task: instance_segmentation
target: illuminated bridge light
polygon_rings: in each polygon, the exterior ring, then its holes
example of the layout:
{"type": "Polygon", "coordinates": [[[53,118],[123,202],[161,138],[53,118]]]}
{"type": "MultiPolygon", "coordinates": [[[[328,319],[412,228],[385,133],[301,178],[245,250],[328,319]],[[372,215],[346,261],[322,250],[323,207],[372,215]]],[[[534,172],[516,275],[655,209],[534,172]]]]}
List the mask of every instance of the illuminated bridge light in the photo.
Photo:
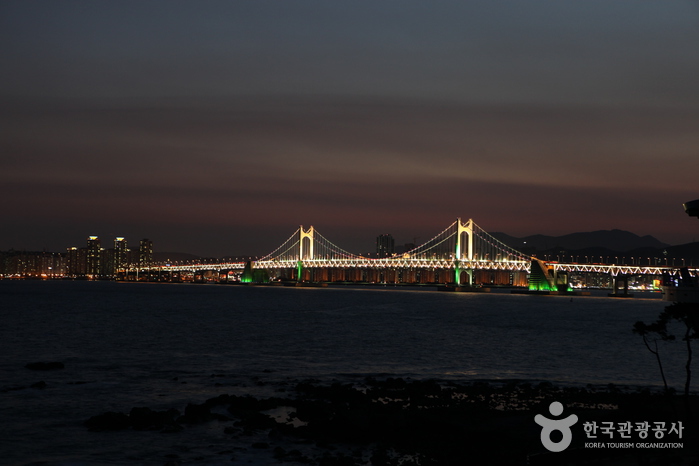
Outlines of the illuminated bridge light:
{"type": "MultiPolygon", "coordinates": [[[[326,239],[313,227],[306,229],[300,227],[291,236],[272,252],[254,261],[250,258],[247,262],[212,264],[171,264],[167,271],[196,273],[202,269],[237,270],[241,272],[241,282],[246,283],[262,281],[276,270],[286,269],[294,271],[295,279],[303,280],[304,268],[315,270],[326,268],[355,269],[413,269],[426,268],[451,270],[450,275],[458,285],[465,270],[471,278],[473,270],[495,270],[517,272],[530,272],[529,289],[541,291],[555,291],[566,284],[556,283],[553,277],[560,273],[593,272],[611,274],[648,274],[677,273],[678,268],[648,264],[622,265],[565,263],[561,262],[546,264],[516,250],[497,240],[470,219],[465,223],[458,219],[441,232],[426,242],[403,254],[384,258],[372,258],[348,252],[326,239]]],[[[150,267],[135,267],[119,269],[123,273],[146,273],[160,269],[154,264],[150,267]]]]}

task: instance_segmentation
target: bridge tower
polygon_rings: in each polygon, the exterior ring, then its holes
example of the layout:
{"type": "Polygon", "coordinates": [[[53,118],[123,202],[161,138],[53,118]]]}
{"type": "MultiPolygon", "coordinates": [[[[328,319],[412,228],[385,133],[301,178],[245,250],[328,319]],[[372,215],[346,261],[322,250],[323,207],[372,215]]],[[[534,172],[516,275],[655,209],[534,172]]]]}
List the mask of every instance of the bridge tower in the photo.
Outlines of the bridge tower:
{"type": "MultiPolygon", "coordinates": [[[[467,233],[466,254],[466,260],[470,262],[473,258],[473,220],[469,219],[466,223],[462,223],[461,218],[457,218],[457,225],[454,267],[455,271],[455,280],[456,286],[461,286],[461,261],[465,258],[463,257],[462,234],[467,233]]],[[[469,285],[472,285],[473,279],[473,272],[471,268],[466,269],[469,277],[469,285]]]]}
{"type": "Polygon", "coordinates": [[[299,226],[299,233],[300,234],[299,241],[299,260],[303,260],[305,259],[310,260],[314,260],[314,235],[315,231],[312,225],[308,230],[304,230],[303,226],[299,226]],[[309,238],[309,247],[307,251],[305,250],[304,245],[304,238],[309,238]]]}
{"type": "Polygon", "coordinates": [[[297,262],[297,281],[302,282],[303,266],[303,259],[314,260],[314,235],[315,231],[313,225],[306,231],[302,225],[299,228],[299,254],[297,262]],[[309,238],[309,246],[307,250],[304,247],[304,239],[309,238]]]}

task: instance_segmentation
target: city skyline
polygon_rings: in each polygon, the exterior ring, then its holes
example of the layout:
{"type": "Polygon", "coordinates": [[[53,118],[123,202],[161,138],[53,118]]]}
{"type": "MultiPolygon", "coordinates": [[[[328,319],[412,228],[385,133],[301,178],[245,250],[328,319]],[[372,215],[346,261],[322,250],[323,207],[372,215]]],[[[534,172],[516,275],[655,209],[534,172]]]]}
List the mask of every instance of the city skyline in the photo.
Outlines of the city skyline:
{"type": "Polygon", "coordinates": [[[117,4],[7,1],[0,5],[3,69],[0,73],[3,130],[0,140],[0,197],[5,220],[0,231],[0,250],[14,249],[64,251],[67,245],[94,232],[102,237],[155,238],[159,251],[186,252],[206,257],[268,253],[267,247],[281,243],[299,224],[313,225],[348,251],[372,251],[378,233],[390,232],[399,243],[426,240],[457,217],[472,218],[488,230],[520,237],[536,234],[559,235],[581,231],[622,229],[675,245],[696,239],[697,223],[682,212],[682,203],[699,197],[696,182],[699,140],[699,68],[692,45],[699,42],[699,6],[691,1],[649,2],[469,2],[378,4],[363,2],[340,4],[306,1],[283,4],[268,2],[121,2],[117,4]]]}

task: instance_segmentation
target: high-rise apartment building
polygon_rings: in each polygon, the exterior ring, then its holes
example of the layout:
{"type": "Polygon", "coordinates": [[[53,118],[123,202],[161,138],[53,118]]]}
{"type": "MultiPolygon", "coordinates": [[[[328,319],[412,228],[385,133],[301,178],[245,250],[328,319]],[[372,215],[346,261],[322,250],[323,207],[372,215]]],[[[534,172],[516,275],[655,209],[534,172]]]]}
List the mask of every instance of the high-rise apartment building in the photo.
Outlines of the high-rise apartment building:
{"type": "Polygon", "coordinates": [[[139,248],[139,266],[146,266],[150,265],[153,261],[153,242],[146,238],[140,241],[139,248]]]}
{"type": "Polygon", "coordinates": [[[114,249],[112,248],[108,249],[104,248],[100,248],[100,268],[99,275],[102,277],[109,277],[113,276],[114,272],[113,265],[114,267],[114,249]]]}
{"type": "Polygon", "coordinates": [[[101,256],[101,252],[100,241],[97,236],[89,236],[87,242],[87,268],[86,272],[88,276],[96,277],[100,274],[101,256]]]}
{"type": "Polygon", "coordinates": [[[376,252],[378,257],[388,257],[394,254],[394,250],[395,244],[394,238],[389,234],[383,234],[378,236],[376,240],[376,252]]]}
{"type": "Polygon", "coordinates": [[[79,265],[80,264],[79,257],[79,251],[77,247],[68,247],[66,254],[66,271],[67,275],[72,276],[76,276],[80,274],[80,270],[79,265]]]}
{"type": "Polygon", "coordinates": [[[124,237],[116,237],[114,242],[113,265],[113,273],[116,273],[116,270],[126,265],[127,261],[127,257],[128,249],[127,243],[124,237]]]}

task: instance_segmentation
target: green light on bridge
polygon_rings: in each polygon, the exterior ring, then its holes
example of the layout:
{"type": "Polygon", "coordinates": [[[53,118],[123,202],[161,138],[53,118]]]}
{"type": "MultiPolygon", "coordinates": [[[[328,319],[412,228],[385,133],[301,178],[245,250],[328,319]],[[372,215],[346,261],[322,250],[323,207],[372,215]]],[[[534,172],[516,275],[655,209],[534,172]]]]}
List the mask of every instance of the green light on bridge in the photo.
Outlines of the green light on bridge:
{"type": "Polygon", "coordinates": [[[529,291],[573,291],[568,282],[568,275],[565,273],[561,273],[553,275],[544,262],[539,260],[534,259],[531,263],[531,272],[529,278],[529,291]]]}
{"type": "Polygon", "coordinates": [[[557,291],[557,288],[543,262],[538,260],[532,260],[531,265],[531,272],[529,278],[529,291],[557,291]]]}
{"type": "Polygon", "coordinates": [[[246,264],[240,279],[241,283],[269,283],[269,275],[267,271],[263,269],[252,269],[252,262],[248,261],[246,264]]]}

